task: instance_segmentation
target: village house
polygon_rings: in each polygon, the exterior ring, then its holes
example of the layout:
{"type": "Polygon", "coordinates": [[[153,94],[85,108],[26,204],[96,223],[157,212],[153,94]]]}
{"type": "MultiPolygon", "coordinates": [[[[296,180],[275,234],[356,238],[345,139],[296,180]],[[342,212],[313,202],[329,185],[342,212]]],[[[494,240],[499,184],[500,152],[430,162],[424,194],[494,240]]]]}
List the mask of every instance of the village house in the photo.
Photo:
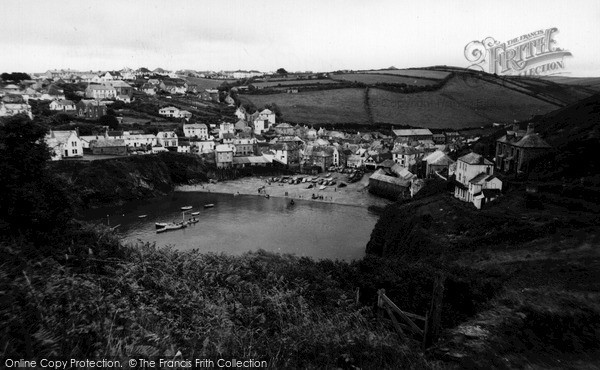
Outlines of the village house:
{"type": "Polygon", "coordinates": [[[46,144],[50,150],[51,156],[51,160],[58,160],[70,158],[81,158],[83,155],[83,145],[76,130],[58,131],[51,130],[45,137],[46,144]]]}
{"type": "Polygon", "coordinates": [[[157,89],[155,85],[148,83],[144,83],[140,89],[143,92],[147,95],[152,96],[156,95],[157,91],[157,89]]]}
{"type": "Polygon", "coordinates": [[[252,167],[264,167],[268,166],[273,163],[266,156],[263,155],[259,156],[233,156],[233,166],[237,168],[252,167]]]}
{"type": "Polygon", "coordinates": [[[513,130],[507,132],[507,134],[496,141],[495,166],[497,170],[507,173],[512,172],[522,172],[526,170],[528,162],[548,152],[552,147],[535,132],[533,123],[529,123],[526,132],[518,130],[518,125],[513,126],[513,130]]]}
{"type": "Polygon", "coordinates": [[[160,89],[171,94],[185,94],[187,90],[187,85],[188,84],[183,81],[177,80],[170,80],[164,79],[159,85],[160,89]]]}
{"type": "Polygon", "coordinates": [[[68,113],[72,112],[76,112],[76,106],[74,102],[70,100],[54,100],[56,101],[52,101],[49,105],[50,110],[57,111],[68,112],[68,113]]]}
{"type": "Polygon", "coordinates": [[[294,164],[298,164],[300,160],[300,151],[298,146],[292,143],[277,143],[269,145],[269,149],[273,154],[275,159],[281,163],[287,165],[294,164]]]}
{"type": "Polygon", "coordinates": [[[201,154],[205,154],[214,152],[215,148],[215,142],[212,140],[192,140],[191,143],[191,152],[194,153],[201,154]]]}
{"type": "Polygon", "coordinates": [[[315,166],[321,168],[321,171],[327,171],[333,164],[333,150],[330,148],[319,148],[313,150],[310,157],[310,165],[315,166]]]}
{"type": "Polygon", "coordinates": [[[369,177],[369,192],[373,194],[392,199],[404,198],[410,196],[411,180],[404,179],[386,175],[385,171],[380,168],[369,177]]]}
{"type": "Polygon", "coordinates": [[[171,151],[177,151],[178,143],[178,138],[177,134],[173,131],[162,131],[157,133],[156,137],[157,141],[157,144],[171,151]]]}
{"type": "Polygon", "coordinates": [[[455,178],[456,176],[455,197],[463,201],[472,202],[479,208],[487,201],[497,197],[502,188],[502,181],[493,175],[494,163],[486,159],[480,155],[472,152],[459,158],[456,163],[455,178]],[[497,189],[493,192],[481,193],[485,189],[497,189]],[[490,198],[485,198],[486,194],[490,195],[490,198]]]}
{"type": "Polygon", "coordinates": [[[246,109],[243,107],[241,106],[237,108],[234,114],[240,120],[246,120],[246,109]]]}
{"type": "Polygon", "coordinates": [[[115,139],[104,137],[100,137],[99,139],[89,142],[89,147],[93,155],[116,155],[123,156],[128,154],[128,150],[124,139],[115,139]]]}
{"type": "Polygon", "coordinates": [[[250,129],[246,121],[241,119],[235,123],[234,128],[236,132],[249,132],[250,129]]]}
{"type": "Polygon", "coordinates": [[[294,134],[294,127],[287,123],[281,123],[281,124],[274,126],[274,128],[275,132],[279,135],[286,136],[293,136],[294,134]]]}
{"type": "Polygon", "coordinates": [[[265,109],[258,113],[258,115],[253,119],[255,134],[261,134],[265,131],[269,130],[276,122],[276,115],[270,109],[265,109]]]}
{"type": "Polygon", "coordinates": [[[253,138],[236,138],[232,141],[235,148],[235,156],[250,156],[256,154],[256,140],[253,138]]]}
{"type": "Polygon", "coordinates": [[[219,103],[219,91],[216,89],[205,89],[205,91],[201,93],[201,99],[207,101],[211,101],[215,103],[219,103]]]}
{"type": "Polygon", "coordinates": [[[184,110],[179,110],[181,109],[171,106],[170,106],[159,109],[159,114],[166,117],[175,118],[184,118],[188,120],[192,117],[192,113],[188,111],[184,110]]]}
{"type": "Polygon", "coordinates": [[[402,129],[398,130],[392,130],[396,138],[395,141],[398,142],[410,142],[424,140],[433,140],[433,133],[428,129],[402,129]]]}
{"type": "Polygon", "coordinates": [[[232,136],[235,132],[235,126],[233,123],[227,122],[222,122],[219,127],[219,139],[223,139],[226,134],[232,134],[232,136]]]}
{"type": "Polygon", "coordinates": [[[206,124],[198,123],[190,124],[184,123],[183,126],[184,137],[194,138],[202,140],[206,140],[209,136],[208,132],[208,128],[206,124]]]}
{"type": "Polygon", "coordinates": [[[5,103],[4,101],[0,101],[0,117],[13,116],[19,114],[23,114],[27,115],[31,119],[33,119],[33,115],[31,110],[31,106],[27,103],[5,103]]]}
{"type": "Polygon", "coordinates": [[[395,143],[392,152],[392,159],[397,163],[406,168],[411,169],[417,162],[421,155],[419,151],[413,147],[404,145],[403,143],[395,143]]]}
{"type": "Polygon", "coordinates": [[[132,149],[133,148],[140,148],[144,150],[148,150],[150,148],[154,145],[158,143],[156,135],[150,134],[133,134],[127,131],[126,130],[123,134],[122,138],[125,142],[128,148],[132,149]]]}
{"type": "Polygon", "coordinates": [[[215,152],[215,159],[217,168],[227,168],[232,167],[235,148],[233,145],[224,144],[216,145],[215,152]]]}
{"type": "Polygon", "coordinates": [[[126,103],[130,103],[133,95],[133,87],[127,83],[121,80],[117,80],[113,81],[105,82],[105,85],[113,87],[116,91],[116,99],[122,101],[126,103]]]}
{"type": "Polygon", "coordinates": [[[448,174],[449,166],[455,162],[450,158],[443,152],[438,150],[438,151],[433,152],[422,159],[425,164],[425,177],[429,177],[437,173],[444,173],[448,174]]]}
{"type": "Polygon", "coordinates": [[[107,111],[107,107],[104,103],[94,100],[82,100],[76,104],[77,114],[79,117],[93,119],[97,119],[105,115],[107,111]]]}
{"type": "Polygon", "coordinates": [[[90,84],[87,88],[85,92],[86,97],[95,99],[99,100],[117,98],[117,91],[113,86],[102,85],[90,84]]]}
{"type": "Polygon", "coordinates": [[[350,168],[361,168],[363,167],[365,158],[363,156],[355,154],[350,154],[352,155],[347,156],[346,166],[350,168]]]}

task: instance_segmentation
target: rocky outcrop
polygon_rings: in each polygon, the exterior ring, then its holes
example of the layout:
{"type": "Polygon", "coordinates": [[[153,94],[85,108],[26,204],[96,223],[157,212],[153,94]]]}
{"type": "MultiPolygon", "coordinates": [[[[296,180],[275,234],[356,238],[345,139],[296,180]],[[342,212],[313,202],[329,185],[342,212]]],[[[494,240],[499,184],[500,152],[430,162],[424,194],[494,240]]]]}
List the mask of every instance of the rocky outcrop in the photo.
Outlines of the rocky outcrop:
{"type": "Polygon", "coordinates": [[[102,205],[122,203],[133,200],[150,198],[164,195],[172,191],[177,184],[190,183],[206,181],[206,166],[199,157],[189,155],[173,153],[162,153],[158,155],[131,156],[106,160],[88,161],[61,161],[49,163],[50,170],[56,175],[64,179],[69,185],[69,191],[73,193],[82,207],[87,208],[102,205]]]}

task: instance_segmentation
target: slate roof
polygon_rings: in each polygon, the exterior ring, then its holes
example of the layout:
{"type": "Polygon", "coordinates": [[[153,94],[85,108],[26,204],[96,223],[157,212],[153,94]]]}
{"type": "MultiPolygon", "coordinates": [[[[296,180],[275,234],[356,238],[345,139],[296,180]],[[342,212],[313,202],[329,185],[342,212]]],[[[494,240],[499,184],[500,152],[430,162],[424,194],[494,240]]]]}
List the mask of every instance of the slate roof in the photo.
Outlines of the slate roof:
{"type": "Polygon", "coordinates": [[[493,165],[493,163],[477,153],[472,152],[470,153],[465,155],[459,158],[458,159],[458,160],[466,163],[472,165],[493,165]]]}

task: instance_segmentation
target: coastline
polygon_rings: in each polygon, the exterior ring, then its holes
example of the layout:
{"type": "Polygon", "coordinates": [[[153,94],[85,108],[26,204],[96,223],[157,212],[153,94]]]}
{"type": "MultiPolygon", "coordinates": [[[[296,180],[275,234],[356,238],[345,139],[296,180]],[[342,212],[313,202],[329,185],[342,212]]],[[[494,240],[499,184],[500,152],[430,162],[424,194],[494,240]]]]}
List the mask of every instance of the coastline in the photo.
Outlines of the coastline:
{"type": "Polygon", "coordinates": [[[175,187],[174,191],[187,192],[203,192],[229,194],[264,196],[267,194],[271,197],[286,198],[297,200],[310,201],[362,207],[367,207],[371,206],[384,207],[393,201],[378,197],[369,193],[366,187],[368,184],[368,175],[363,176],[363,179],[355,183],[349,184],[345,181],[345,176],[338,173],[334,173],[330,176],[335,179],[338,184],[342,181],[348,184],[346,187],[329,186],[322,190],[317,187],[307,189],[308,183],[302,183],[293,185],[285,183],[273,183],[269,184],[267,180],[273,178],[270,176],[256,176],[214,183],[208,183],[192,185],[180,185],[175,187]],[[322,199],[312,199],[313,194],[324,197],[322,199]],[[265,187],[262,192],[257,191],[260,187],[265,187]]]}

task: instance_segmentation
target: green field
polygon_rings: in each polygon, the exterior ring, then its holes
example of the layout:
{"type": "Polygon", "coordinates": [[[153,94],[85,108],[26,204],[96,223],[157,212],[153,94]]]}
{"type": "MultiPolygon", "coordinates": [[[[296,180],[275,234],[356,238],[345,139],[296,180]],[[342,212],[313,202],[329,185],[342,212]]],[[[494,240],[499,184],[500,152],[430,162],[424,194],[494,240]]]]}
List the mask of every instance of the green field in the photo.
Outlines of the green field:
{"type": "Polygon", "coordinates": [[[290,86],[312,85],[323,84],[337,84],[340,82],[329,79],[314,79],[310,80],[283,80],[260,82],[250,83],[258,88],[278,87],[279,86],[283,87],[290,86]]]}
{"type": "Polygon", "coordinates": [[[358,123],[365,124],[369,122],[368,116],[364,108],[364,96],[365,94],[363,89],[337,89],[335,90],[328,90],[305,92],[294,94],[244,95],[240,95],[240,99],[244,102],[251,102],[259,109],[267,104],[274,103],[280,107],[283,113],[283,120],[294,123],[316,124],[337,123],[358,123]]]}
{"type": "Polygon", "coordinates": [[[514,120],[525,120],[534,115],[544,114],[560,107],[514,90],[478,79],[454,77],[443,87],[438,91],[409,94],[402,94],[374,89],[370,90],[370,100],[374,122],[433,128],[453,128],[457,129],[482,126],[495,122],[508,123],[514,120]]]}
{"type": "MultiPolygon", "coordinates": [[[[471,73],[456,71],[456,75],[448,80],[446,84],[438,90],[406,94],[374,88],[369,88],[369,101],[373,123],[378,124],[409,125],[415,127],[460,129],[486,126],[492,123],[511,123],[515,120],[521,121],[527,120],[536,115],[541,115],[592,95],[593,91],[588,86],[566,85],[540,79],[513,77],[496,77],[489,75],[475,76],[471,73]]],[[[332,90],[312,91],[293,94],[247,95],[243,98],[252,102],[259,108],[270,103],[276,103],[281,109],[285,120],[302,123],[369,123],[369,118],[364,106],[364,89],[333,89],[332,90]]],[[[379,78],[393,79],[397,76],[370,74],[346,74],[334,76],[345,76],[352,81],[360,77],[371,78],[370,83],[379,78]]],[[[411,70],[409,71],[438,72],[427,70],[411,70]]],[[[435,81],[420,79],[431,83],[435,81]]],[[[442,72],[445,76],[449,72],[442,72]]]]}
{"type": "Polygon", "coordinates": [[[356,82],[371,85],[379,83],[394,84],[403,84],[417,86],[435,85],[436,81],[429,79],[425,79],[390,75],[378,74],[352,73],[348,74],[331,74],[331,79],[349,82],[356,82]]]}
{"type": "Polygon", "coordinates": [[[391,70],[376,70],[364,71],[364,73],[373,74],[384,74],[405,76],[421,78],[436,79],[443,79],[451,73],[446,71],[428,70],[424,70],[402,69],[393,69],[391,70]]]}
{"type": "Polygon", "coordinates": [[[229,80],[211,79],[191,77],[185,77],[184,79],[191,85],[197,85],[202,89],[215,89],[222,85],[223,83],[228,82],[232,82],[236,80],[229,80]]]}

